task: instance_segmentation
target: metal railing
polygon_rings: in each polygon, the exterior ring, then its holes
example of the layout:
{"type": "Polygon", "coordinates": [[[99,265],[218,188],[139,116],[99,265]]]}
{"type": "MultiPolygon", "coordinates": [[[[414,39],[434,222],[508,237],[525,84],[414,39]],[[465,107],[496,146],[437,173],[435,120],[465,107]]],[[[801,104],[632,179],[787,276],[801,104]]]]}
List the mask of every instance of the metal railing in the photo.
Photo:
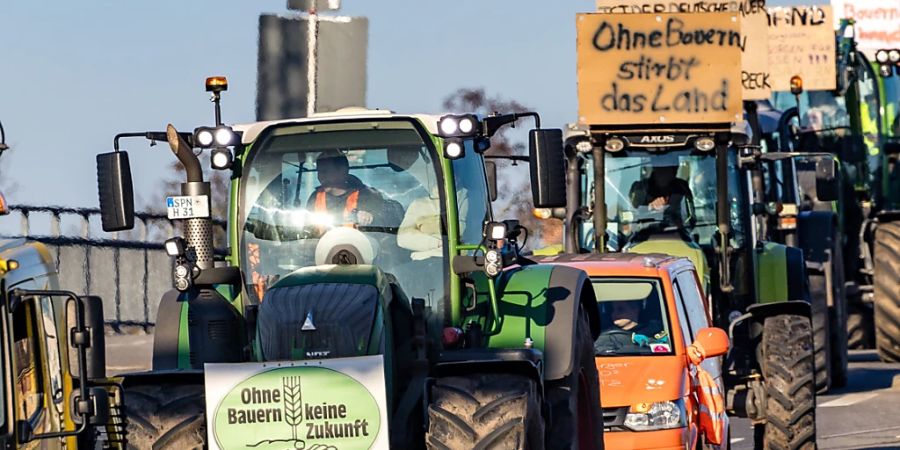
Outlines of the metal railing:
{"type": "MultiPolygon", "coordinates": [[[[135,213],[135,229],[127,232],[107,233],[100,231],[99,209],[46,206],[14,205],[10,207],[11,216],[20,215],[19,232],[0,236],[4,238],[22,238],[43,243],[55,258],[61,287],[74,292],[97,295],[103,299],[106,324],[115,331],[122,331],[123,327],[139,327],[147,331],[153,327],[157,307],[162,295],[172,287],[171,258],[164,252],[163,239],[179,234],[175,223],[162,214],[147,212],[135,213]],[[49,234],[37,234],[33,232],[33,222],[38,215],[49,218],[49,234]],[[79,231],[67,234],[62,231],[63,218],[76,217],[79,231]],[[93,236],[101,233],[107,237],[93,236]]],[[[214,224],[224,230],[225,222],[216,220],[214,224]]]]}

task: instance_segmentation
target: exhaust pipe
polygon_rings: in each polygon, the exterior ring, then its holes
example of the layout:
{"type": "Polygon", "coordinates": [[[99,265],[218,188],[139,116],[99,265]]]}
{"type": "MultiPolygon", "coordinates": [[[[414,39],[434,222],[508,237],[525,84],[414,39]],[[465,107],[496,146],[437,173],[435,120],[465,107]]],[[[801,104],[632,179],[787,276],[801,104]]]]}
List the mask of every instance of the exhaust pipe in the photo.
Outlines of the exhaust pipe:
{"type": "MultiPolygon", "coordinates": [[[[209,182],[204,182],[200,161],[193,152],[191,146],[179,134],[172,124],[168,124],[166,134],[170,148],[186,170],[186,182],[181,184],[181,194],[185,196],[198,196],[205,195],[209,200],[211,210],[211,186],[209,182]]],[[[183,231],[188,248],[193,249],[195,263],[200,270],[214,268],[212,225],[211,217],[204,218],[191,218],[184,221],[183,231]]]]}

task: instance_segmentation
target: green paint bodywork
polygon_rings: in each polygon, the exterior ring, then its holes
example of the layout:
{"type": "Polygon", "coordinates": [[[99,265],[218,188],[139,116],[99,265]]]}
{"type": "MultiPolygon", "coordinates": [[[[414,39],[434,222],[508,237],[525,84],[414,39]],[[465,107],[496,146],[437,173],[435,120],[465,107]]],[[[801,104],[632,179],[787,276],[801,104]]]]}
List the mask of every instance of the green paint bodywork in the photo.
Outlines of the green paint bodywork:
{"type": "Polygon", "coordinates": [[[757,294],[759,303],[773,303],[791,300],[788,293],[788,288],[786,246],[781,244],[770,242],[762,243],[762,248],[755,251],[756,255],[755,261],[757,274],[756,281],[757,294]]]}
{"type": "Polygon", "coordinates": [[[690,242],[679,239],[656,238],[641,242],[628,248],[626,252],[644,254],[659,253],[688,258],[694,265],[700,278],[704,292],[709,292],[709,275],[710,277],[709,265],[701,247],[694,242],[690,242]]]}

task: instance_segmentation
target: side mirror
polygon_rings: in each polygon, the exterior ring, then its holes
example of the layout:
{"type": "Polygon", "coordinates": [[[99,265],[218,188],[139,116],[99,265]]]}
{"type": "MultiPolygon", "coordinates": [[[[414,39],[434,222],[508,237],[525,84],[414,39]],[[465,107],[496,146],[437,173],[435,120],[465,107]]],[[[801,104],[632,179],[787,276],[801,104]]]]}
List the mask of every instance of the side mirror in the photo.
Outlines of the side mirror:
{"type": "Polygon", "coordinates": [[[830,158],[823,158],[816,161],[816,196],[819,201],[827,202],[838,200],[840,195],[839,188],[839,183],[836,177],[835,171],[835,161],[830,158]]]}
{"type": "MultiPolygon", "coordinates": [[[[102,379],[106,378],[105,337],[103,307],[102,299],[97,296],[84,296],[80,299],[83,306],[83,315],[88,336],[88,346],[85,351],[86,359],[86,365],[85,370],[88,380],[102,379]]],[[[73,308],[77,307],[76,302],[71,301],[67,303],[67,325],[69,330],[75,329],[77,316],[73,308]]],[[[78,352],[76,348],[69,346],[70,368],[78,368],[78,352]]],[[[73,370],[72,376],[76,379],[79,375],[78,371],[73,370]]]]}
{"type": "Polygon", "coordinates": [[[553,208],[566,206],[565,159],[563,149],[562,131],[558,129],[532,129],[529,134],[529,153],[531,184],[534,208],[553,208]]]}
{"type": "Polygon", "coordinates": [[[485,168],[490,200],[492,202],[496,200],[498,195],[497,178],[497,170],[496,163],[492,161],[485,161],[485,168]]]}
{"type": "Polygon", "coordinates": [[[719,356],[726,354],[729,348],[729,339],[725,331],[720,328],[711,327],[701,329],[697,334],[695,340],[691,346],[700,352],[701,360],[719,356]]]}
{"type": "Polygon", "coordinates": [[[107,232],[119,231],[132,229],[134,225],[134,205],[132,180],[127,152],[110,152],[96,155],[97,165],[98,187],[102,226],[103,230],[107,232]]]}

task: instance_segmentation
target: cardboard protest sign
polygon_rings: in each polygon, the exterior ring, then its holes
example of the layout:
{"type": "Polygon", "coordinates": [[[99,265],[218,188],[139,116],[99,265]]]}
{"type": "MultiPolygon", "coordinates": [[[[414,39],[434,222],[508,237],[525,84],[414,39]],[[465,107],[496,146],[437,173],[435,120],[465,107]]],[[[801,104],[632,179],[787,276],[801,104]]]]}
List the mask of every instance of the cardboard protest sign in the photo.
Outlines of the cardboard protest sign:
{"type": "Polygon", "coordinates": [[[742,39],[738,15],[734,13],[684,14],[609,14],[590,13],[577,15],[577,63],[579,110],[579,122],[592,125],[728,123],[741,118],[741,91],[740,68],[742,39]]]}
{"type": "Polygon", "coordinates": [[[744,100],[768,99],[770,93],[767,52],[768,36],[765,0],[719,1],[704,1],[700,0],[684,1],[650,0],[596,0],[597,11],[603,13],[692,13],[715,12],[740,12],[741,22],[741,33],[743,37],[742,50],[742,69],[741,80],[744,100]]]}
{"type": "Polygon", "coordinates": [[[789,91],[791,77],[798,75],[803,79],[804,90],[831,90],[836,88],[836,66],[835,33],[833,27],[831,6],[824,6],[808,6],[768,8],[769,50],[769,61],[770,83],[774,91],[789,91]]]}
{"type": "Polygon", "coordinates": [[[855,32],[857,43],[857,49],[867,55],[870,59],[874,59],[874,55],[877,50],[896,48],[900,47],[900,1],[852,0],[830,0],[834,11],[834,27],[838,29],[840,18],[855,19],[855,32]]]}

